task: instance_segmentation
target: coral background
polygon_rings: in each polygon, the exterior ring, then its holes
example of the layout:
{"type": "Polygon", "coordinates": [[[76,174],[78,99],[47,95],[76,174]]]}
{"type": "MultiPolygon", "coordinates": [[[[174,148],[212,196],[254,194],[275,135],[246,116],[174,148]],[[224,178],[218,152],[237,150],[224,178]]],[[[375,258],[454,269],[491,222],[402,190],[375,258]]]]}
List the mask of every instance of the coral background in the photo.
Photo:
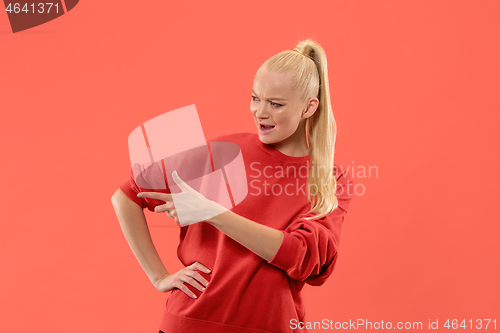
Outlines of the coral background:
{"type": "MultiPolygon", "coordinates": [[[[438,321],[440,331],[447,319],[467,320],[498,319],[500,294],[498,265],[500,228],[499,191],[500,57],[500,1],[354,1],[199,1],[113,2],[86,0],[62,17],[23,32],[12,33],[6,12],[0,12],[0,65],[1,219],[0,332],[13,332],[157,332],[167,295],[155,290],[127,245],[109,199],[130,172],[127,137],[134,128],[159,114],[195,103],[207,138],[240,131],[257,132],[248,110],[254,73],[267,58],[309,37],[321,44],[328,55],[332,104],[338,127],[335,162],[357,172],[374,166],[378,173],[354,175],[359,187],[345,220],[337,266],[329,281],[321,287],[306,287],[303,292],[308,321],[332,320],[344,323],[361,319],[373,322],[422,322],[426,332],[429,320],[438,321]]],[[[146,211],[153,240],[169,272],[182,268],[176,256],[178,230],[173,219],[146,211]]]]}

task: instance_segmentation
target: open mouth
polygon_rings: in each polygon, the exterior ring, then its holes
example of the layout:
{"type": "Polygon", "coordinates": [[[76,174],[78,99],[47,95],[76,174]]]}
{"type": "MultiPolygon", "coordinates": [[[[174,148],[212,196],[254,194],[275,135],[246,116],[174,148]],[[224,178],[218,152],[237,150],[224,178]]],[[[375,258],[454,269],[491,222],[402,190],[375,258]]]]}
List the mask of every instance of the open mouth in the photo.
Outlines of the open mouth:
{"type": "Polygon", "coordinates": [[[275,126],[270,125],[266,125],[260,124],[260,129],[263,130],[269,130],[275,127],[275,126]]]}
{"type": "Polygon", "coordinates": [[[259,133],[263,135],[269,134],[270,133],[274,130],[275,126],[273,125],[267,125],[259,124],[259,133]]]}

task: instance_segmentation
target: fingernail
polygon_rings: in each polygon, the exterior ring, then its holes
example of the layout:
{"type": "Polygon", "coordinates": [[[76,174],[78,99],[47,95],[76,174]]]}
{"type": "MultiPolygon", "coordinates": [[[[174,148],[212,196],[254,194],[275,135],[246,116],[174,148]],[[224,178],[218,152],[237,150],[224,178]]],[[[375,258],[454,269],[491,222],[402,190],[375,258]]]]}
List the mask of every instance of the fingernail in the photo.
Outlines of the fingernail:
{"type": "Polygon", "coordinates": [[[142,194],[140,193],[136,195],[138,196],[136,197],[142,197],[142,194]]]}
{"type": "Polygon", "coordinates": [[[193,294],[193,296],[192,297],[196,299],[197,297],[197,296],[193,294]]]}
{"type": "Polygon", "coordinates": [[[202,292],[203,291],[207,288],[202,288],[202,292]]]}
{"type": "Polygon", "coordinates": [[[206,272],[209,273],[211,272],[210,269],[207,269],[206,272]]]}

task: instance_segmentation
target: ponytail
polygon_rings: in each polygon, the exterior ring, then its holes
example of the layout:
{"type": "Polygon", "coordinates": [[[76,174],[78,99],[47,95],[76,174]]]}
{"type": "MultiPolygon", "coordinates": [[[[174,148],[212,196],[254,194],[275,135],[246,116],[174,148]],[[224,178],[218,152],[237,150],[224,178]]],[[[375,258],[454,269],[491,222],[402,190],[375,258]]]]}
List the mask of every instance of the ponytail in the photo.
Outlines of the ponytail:
{"type": "Polygon", "coordinates": [[[269,59],[261,66],[273,71],[291,73],[294,81],[294,88],[300,92],[302,101],[306,102],[309,97],[316,96],[320,102],[314,114],[306,119],[306,134],[311,162],[307,183],[307,195],[311,208],[304,219],[311,220],[320,219],[335,210],[338,205],[338,200],[335,192],[337,184],[334,172],[334,152],[336,136],[336,124],[331,106],[326,55],[322,47],[309,38],[298,43],[293,51],[282,51],[269,59]]]}

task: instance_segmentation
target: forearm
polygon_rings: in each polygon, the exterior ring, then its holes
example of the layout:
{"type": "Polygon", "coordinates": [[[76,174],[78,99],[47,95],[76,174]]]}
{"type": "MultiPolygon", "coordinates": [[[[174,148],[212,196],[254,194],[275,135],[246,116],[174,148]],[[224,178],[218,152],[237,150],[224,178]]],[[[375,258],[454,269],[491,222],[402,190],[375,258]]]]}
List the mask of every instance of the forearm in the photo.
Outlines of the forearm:
{"type": "Polygon", "coordinates": [[[112,198],[112,203],[117,217],[126,240],[139,263],[146,274],[154,286],[157,287],[157,281],[164,275],[168,273],[159,256],[153,243],[142,208],[131,200],[119,189],[112,198]]]}
{"type": "Polygon", "coordinates": [[[278,230],[258,223],[243,217],[229,210],[221,214],[206,221],[228,236],[235,240],[267,261],[273,259],[281,245],[284,237],[283,232],[278,230]]]}

